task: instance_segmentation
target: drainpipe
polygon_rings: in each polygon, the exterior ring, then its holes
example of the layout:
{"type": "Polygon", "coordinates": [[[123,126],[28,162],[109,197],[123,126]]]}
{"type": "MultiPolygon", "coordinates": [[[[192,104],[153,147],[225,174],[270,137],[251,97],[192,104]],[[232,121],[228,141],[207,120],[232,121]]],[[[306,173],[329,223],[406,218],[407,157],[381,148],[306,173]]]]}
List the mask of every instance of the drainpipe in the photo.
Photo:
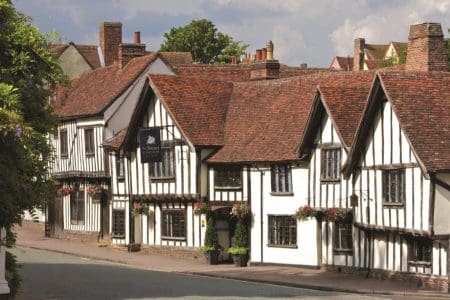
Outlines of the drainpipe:
{"type": "Polygon", "coordinates": [[[131,155],[129,152],[127,156],[128,176],[128,196],[129,200],[128,203],[129,207],[128,211],[129,221],[129,245],[134,244],[134,235],[133,216],[131,212],[132,208],[132,204],[131,193],[132,195],[131,186],[131,155]]]}
{"type": "Polygon", "coordinates": [[[263,262],[263,237],[264,221],[263,223],[264,218],[263,211],[263,193],[264,189],[263,188],[264,182],[264,178],[265,172],[257,167],[256,168],[260,173],[260,258],[261,256],[260,261],[261,265],[263,262]]]}

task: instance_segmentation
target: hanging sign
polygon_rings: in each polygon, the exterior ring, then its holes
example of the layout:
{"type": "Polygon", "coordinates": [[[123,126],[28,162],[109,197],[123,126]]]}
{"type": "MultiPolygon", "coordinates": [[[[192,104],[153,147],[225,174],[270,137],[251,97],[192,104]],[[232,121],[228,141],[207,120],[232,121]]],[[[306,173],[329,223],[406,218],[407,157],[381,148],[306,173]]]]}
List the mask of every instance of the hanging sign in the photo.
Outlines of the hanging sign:
{"type": "Polygon", "coordinates": [[[160,127],[153,127],[151,128],[141,128],[139,134],[140,147],[141,159],[141,163],[156,162],[161,162],[162,160],[161,146],[160,133],[160,127]]]}

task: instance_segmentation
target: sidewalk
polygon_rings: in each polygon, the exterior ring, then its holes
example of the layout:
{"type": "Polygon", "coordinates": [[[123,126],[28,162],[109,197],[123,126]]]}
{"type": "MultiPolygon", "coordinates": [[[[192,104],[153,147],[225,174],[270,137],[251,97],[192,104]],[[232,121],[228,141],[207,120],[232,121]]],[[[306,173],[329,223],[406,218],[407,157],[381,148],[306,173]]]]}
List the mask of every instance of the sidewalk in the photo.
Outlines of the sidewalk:
{"type": "Polygon", "coordinates": [[[30,228],[17,227],[15,231],[17,235],[17,245],[27,247],[48,250],[96,259],[121,263],[145,269],[167,272],[175,272],[241,280],[320,290],[367,294],[392,295],[437,298],[450,298],[449,294],[437,291],[424,289],[402,282],[386,280],[368,279],[361,276],[332,272],[321,270],[282,266],[255,266],[240,268],[227,264],[212,266],[205,264],[202,258],[180,258],[167,255],[147,254],[140,252],[130,253],[110,246],[106,247],[100,247],[94,243],[81,242],[69,240],[62,240],[44,237],[43,231],[30,228]]]}

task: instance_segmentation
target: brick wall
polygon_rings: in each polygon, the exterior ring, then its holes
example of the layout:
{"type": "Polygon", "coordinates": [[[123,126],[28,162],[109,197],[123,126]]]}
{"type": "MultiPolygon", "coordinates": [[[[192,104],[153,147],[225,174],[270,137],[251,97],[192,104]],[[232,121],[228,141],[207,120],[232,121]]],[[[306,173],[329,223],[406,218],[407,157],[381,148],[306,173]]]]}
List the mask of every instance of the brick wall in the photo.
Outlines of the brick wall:
{"type": "MultiPolygon", "coordinates": [[[[436,290],[447,292],[449,287],[448,277],[440,277],[431,275],[393,271],[390,271],[378,269],[371,269],[369,273],[369,277],[378,279],[383,280],[392,280],[406,282],[409,284],[412,284],[419,287],[423,287],[436,290]]],[[[352,267],[337,266],[325,265],[325,268],[330,271],[336,271],[349,274],[356,274],[360,276],[367,276],[367,269],[352,267]]]]}
{"type": "Polygon", "coordinates": [[[443,37],[442,29],[440,23],[425,23],[413,25],[410,28],[407,57],[405,69],[407,71],[447,71],[447,44],[443,37]]]}
{"type": "Polygon", "coordinates": [[[257,61],[252,63],[250,73],[250,80],[261,80],[274,79],[278,79],[280,75],[280,65],[278,61],[279,60],[265,60],[261,61],[257,61]]]}
{"type": "Polygon", "coordinates": [[[118,55],[119,59],[119,67],[122,68],[133,58],[145,55],[145,44],[132,44],[124,43],[119,45],[119,51],[118,55]]]}
{"type": "Polygon", "coordinates": [[[99,39],[100,47],[102,51],[104,59],[105,66],[111,65],[118,60],[119,46],[122,42],[122,24],[119,22],[101,22],[99,30],[99,39]]]}

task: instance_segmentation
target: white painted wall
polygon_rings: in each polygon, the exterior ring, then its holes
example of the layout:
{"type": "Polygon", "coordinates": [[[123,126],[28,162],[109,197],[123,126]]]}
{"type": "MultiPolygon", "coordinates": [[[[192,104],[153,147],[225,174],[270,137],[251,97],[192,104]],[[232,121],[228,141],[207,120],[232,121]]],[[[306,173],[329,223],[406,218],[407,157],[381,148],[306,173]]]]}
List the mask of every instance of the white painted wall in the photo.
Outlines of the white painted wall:
{"type": "Polygon", "coordinates": [[[310,266],[318,266],[318,260],[317,259],[316,220],[314,219],[307,221],[297,222],[297,248],[281,248],[268,246],[268,215],[293,215],[299,207],[307,204],[307,192],[308,172],[307,168],[292,166],[293,196],[277,196],[271,194],[271,175],[270,168],[262,166],[250,169],[251,186],[252,194],[251,209],[253,218],[251,232],[251,262],[256,263],[273,263],[290,264],[310,266]],[[261,201],[261,175],[263,184],[262,191],[262,204],[261,201]],[[261,203],[262,205],[262,215],[261,212],[261,203]]]}
{"type": "MultiPolygon", "coordinates": [[[[7,282],[5,278],[5,247],[0,245],[0,295],[5,294],[9,294],[10,290],[7,282]]],[[[6,236],[6,231],[4,228],[0,228],[0,241],[4,240],[6,236]]]]}

